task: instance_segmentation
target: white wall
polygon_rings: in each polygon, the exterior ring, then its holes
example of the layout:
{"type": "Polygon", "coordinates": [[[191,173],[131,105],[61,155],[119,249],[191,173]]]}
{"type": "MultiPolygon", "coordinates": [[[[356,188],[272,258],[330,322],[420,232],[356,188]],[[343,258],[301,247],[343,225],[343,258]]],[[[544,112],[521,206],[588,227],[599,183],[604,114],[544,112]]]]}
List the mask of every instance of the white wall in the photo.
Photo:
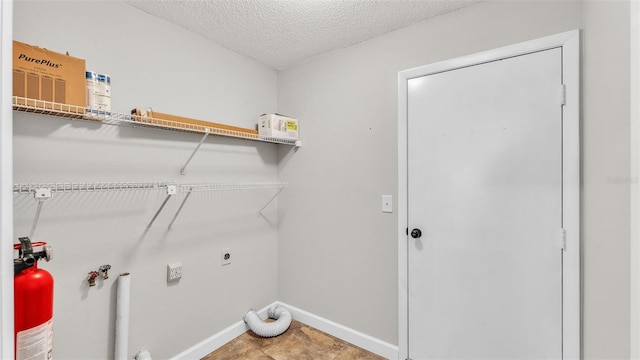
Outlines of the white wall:
{"type": "Polygon", "coordinates": [[[629,2],[563,1],[485,1],[464,9],[345,49],[341,49],[280,72],[278,90],[278,112],[300,118],[304,147],[293,156],[281,156],[280,179],[296,185],[280,198],[279,265],[279,300],[291,304],[391,343],[397,343],[397,255],[395,214],[381,214],[380,194],[397,194],[397,71],[578,28],[584,28],[583,75],[583,240],[584,358],[627,358],[629,354],[629,182],[614,183],[616,178],[629,179],[629,105],[628,90],[629,2]]]}
{"type": "Polygon", "coordinates": [[[640,2],[635,1],[631,3],[630,21],[631,27],[630,50],[631,50],[630,65],[631,84],[630,99],[631,126],[630,137],[631,150],[630,161],[631,171],[630,175],[631,191],[631,215],[630,219],[631,233],[630,258],[631,272],[630,300],[631,306],[630,310],[631,329],[630,333],[631,345],[631,358],[640,358],[640,186],[639,182],[640,172],[640,2]]]}
{"type": "MultiPolygon", "coordinates": [[[[143,230],[165,195],[155,192],[80,194],[58,194],[46,203],[35,238],[53,244],[57,258],[43,265],[56,276],[55,353],[57,358],[105,358],[112,355],[115,278],[119,272],[131,271],[133,287],[130,353],[144,346],[157,358],[166,359],[240,319],[248,307],[259,308],[277,299],[391,343],[397,343],[397,255],[395,214],[380,213],[380,194],[397,194],[397,71],[577,28],[583,28],[583,244],[584,358],[624,358],[629,356],[629,183],[629,120],[629,2],[488,1],[345,49],[338,50],[276,74],[273,70],[211,44],[201,38],[117,2],[16,1],[14,23],[15,39],[85,58],[89,69],[112,74],[114,110],[121,112],[137,107],[250,127],[259,113],[275,111],[300,118],[304,147],[294,153],[283,146],[276,155],[275,146],[217,139],[207,141],[192,163],[187,176],[179,176],[178,171],[199,140],[200,136],[156,130],[113,127],[86,122],[19,114],[15,115],[15,182],[133,180],[216,181],[288,181],[291,185],[267,211],[268,222],[254,215],[269,193],[194,194],[171,232],[164,231],[181,199],[173,199],[149,233],[143,230]],[[112,278],[89,290],[84,280],[87,272],[104,263],[113,264],[112,278]],[[165,284],[165,263],[181,260],[185,267],[185,277],[176,285],[165,284]],[[235,252],[232,267],[219,267],[219,251],[230,246],[235,252]]],[[[15,237],[28,233],[36,206],[33,199],[18,197],[15,201],[15,237]]]]}
{"type": "MultiPolygon", "coordinates": [[[[184,195],[173,197],[148,233],[144,229],[166,196],[160,191],[56,194],[45,203],[34,240],[44,240],[54,247],[55,259],[41,265],[55,276],[55,359],[105,359],[113,355],[116,280],[119,273],[131,272],[132,292],[129,355],[141,348],[149,349],[154,358],[166,358],[183,351],[242,318],[249,308],[261,308],[277,299],[277,201],[265,210],[266,219],[256,215],[274,192],[193,193],[170,233],[166,228],[184,195]],[[90,289],[85,281],[88,272],[104,264],[112,264],[111,277],[90,289]],[[185,275],[179,283],[166,284],[166,264],[182,260],[185,275]],[[228,247],[234,252],[232,265],[221,267],[220,250],[228,247]]],[[[14,39],[86,59],[88,69],[112,75],[113,111],[126,113],[133,107],[151,107],[158,111],[245,127],[254,127],[260,113],[276,111],[277,73],[268,67],[210,43],[203,38],[158,20],[120,2],[84,1],[17,1],[14,5],[14,39]]],[[[178,173],[202,136],[154,129],[107,126],[92,122],[16,113],[14,123],[14,182],[173,181],[184,183],[277,181],[277,153],[274,145],[209,137],[188,167],[186,177],[178,173]]],[[[37,204],[30,196],[15,196],[15,237],[28,235],[37,204]]]]}
{"type": "Polygon", "coordinates": [[[583,201],[582,205],[583,257],[583,345],[585,357],[596,359],[629,357],[630,298],[630,179],[630,2],[587,1],[584,6],[583,91],[583,201]]]}
{"type": "MultiPolygon", "coordinates": [[[[12,193],[13,163],[13,134],[11,94],[10,82],[3,81],[0,88],[0,212],[0,242],[2,249],[0,253],[0,279],[3,279],[0,288],[0,358],[13,358],[13,325],[14,321],[13,314],[14,310],[13,303],[12,261],[11,247],[13,243],[13,197],[12,193]]],[[[13,31],[13,2],[0,2],[0,36],[1,40],[0,61],[0,70],[2,79],[9,78],[12,65],[11,54],[11,42],[13,31]]]]}

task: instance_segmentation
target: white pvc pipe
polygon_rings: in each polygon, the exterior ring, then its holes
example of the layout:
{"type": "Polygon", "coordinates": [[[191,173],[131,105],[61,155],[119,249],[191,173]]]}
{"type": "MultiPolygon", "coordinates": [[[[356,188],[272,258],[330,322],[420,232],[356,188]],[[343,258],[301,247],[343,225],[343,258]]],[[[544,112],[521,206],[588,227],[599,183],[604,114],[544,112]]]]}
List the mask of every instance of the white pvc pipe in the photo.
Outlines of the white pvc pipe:
{"type": "Polygon", "coordinates": [[[118,279],[116,303],[116,316],[115,345],[114,360],[127,360],[128,346],[129,311],[130,303],[130,273],[121,273],[118,279]]]}
{"type": "Polygon", "coordinates": [[[268,310],[268,317],[277,320],[273,322],[264,322],[257,313],[255,310],[249,310],[244,317],[244,321],[255,334],[262,337],[275,337],[285,332],[290,326],[292,319],[289,311],[277,305],[275,305],[268,310]]]}

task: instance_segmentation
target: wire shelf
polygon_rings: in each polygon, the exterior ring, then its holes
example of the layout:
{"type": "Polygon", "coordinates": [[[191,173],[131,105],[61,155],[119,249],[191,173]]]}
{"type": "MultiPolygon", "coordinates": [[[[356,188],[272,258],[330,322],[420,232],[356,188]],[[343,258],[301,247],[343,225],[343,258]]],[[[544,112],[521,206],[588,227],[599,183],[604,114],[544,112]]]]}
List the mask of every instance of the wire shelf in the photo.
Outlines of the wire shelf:
{"type": "Polygon", "coordinates": [[[165,187],[174,183],[164,182],[93,182],[91,183],[67,182],[61,183],[32,183],[14,184],[13,191],[14,193],[23,194],[32,194],[41,189],[48,189],[52,192],[84,192],[107,191],[121,191],[144,190],[153,190],[165,187]]]}
{"type": "Polygon", "coordinates": [[[13,96],[13,109],[19,111],[47,115],[92,121],[112,125],[122,125],[146,127],[177,131],[214,135],[263,142],[274,143],[295,146],[300,146],[300,142],[292,139],[276,138],[226,129],[172,121],[145,116],[142,116],[113,112],[97,114],[89,108],[74,105],[57,103],[41,100],[13,96]]]}
{"type": "Polygon", "coordinates": [[[47,189],[52,192],[81,192],[114,191],[153,190],[162,189],[172,185],[180,192],[232,191],[236,191],[282,189],[288,187],[288,183],[278,182],[227,183],[208,183],[186,184],[177,184],[173,182],[89,182],[85,183],[75,182],[64,182],[60,183],[24,183],[14,184],[13,188],[13,192],[19,194],[32,194],[41,189],[47,189]]]}
{"type": "Polygon", "coordinates": [[[235,191],[258,190],[283,189],[287,187],[288,183],[276,182],[266,182],[264,183],[211,183],[191,184],[177,185],[181,192],[195,192],[218,191],[235,191]]]}
{"type": "Polygon", "coordinates": [[[34,196],[38,203],[30,235],[32,237],[36,229],[44,200],[51,198],[54,192],[70,193],[77,192],[127,191],[142,190],[153,190],[164,189],[167,195],[147,226],[148,231],[170,199],[179,192],[186,193],[169,226],[170,230],[192,192],[219,191],[224,191],[228,192],[254,190],[277,190],[274,194],[258,212],[259,215],[264,216],[262,212],[289,184],[281,182],[226,183],[177,184],[172,182],[90,182],[85,183],[75,182],[63,182],[61,183],[26,183],[14,184],[13,192],[19,195],[29,194],[34,196]]]}

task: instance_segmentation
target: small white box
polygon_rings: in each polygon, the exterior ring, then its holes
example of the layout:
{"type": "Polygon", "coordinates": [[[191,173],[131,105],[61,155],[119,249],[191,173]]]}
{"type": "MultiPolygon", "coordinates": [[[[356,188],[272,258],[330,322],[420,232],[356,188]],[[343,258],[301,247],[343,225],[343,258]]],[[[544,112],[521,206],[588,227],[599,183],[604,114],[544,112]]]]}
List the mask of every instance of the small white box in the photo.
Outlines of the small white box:
{"type": "Polygon", "coordinates": [[[264,114],[259,117],[258,128],[259,135],[269,137],[290,139],[297,140],[299,139],[298,128],[298,120],[294,118],[289,117],[278,114],[264,114]]]}

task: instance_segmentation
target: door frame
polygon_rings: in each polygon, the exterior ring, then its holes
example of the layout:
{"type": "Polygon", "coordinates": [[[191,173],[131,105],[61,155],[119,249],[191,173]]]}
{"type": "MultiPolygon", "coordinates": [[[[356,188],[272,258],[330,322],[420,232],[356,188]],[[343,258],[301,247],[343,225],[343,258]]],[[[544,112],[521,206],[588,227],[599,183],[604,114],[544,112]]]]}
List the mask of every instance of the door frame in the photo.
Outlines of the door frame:
{"type": "Polygon", "coordinates": [[[12,85],[13,7],[13,1],[0,1],[0,78],[10,80],[0,83],[0,237],[0,272],[3,276],[0,282],[0,359],[14,359],[14,325],[13,268],[13,131],[12,85]]]}
{"type": "Polygon", "coordinates": [[[580,30],[573,30],[562,33],[470,55],[443,61],[398,72],[398,263],[399,285],[398,289],[399,359],[408,359],[409,346],[408,341],[408,237],[406,233],[408,226],[408,168],[407,164],[408,154],[407,128],[408,116],[408,80],[414,78],[475,65],[553,48],[562,47],[562,66],[565,104],[562,111],[562,166],[562,197],[563,227],[566,232],[565,248],[563,256],[563,288],[562,292],[563,302],[563,331],[563,359],[580,359],[581,351],[581,302],[580,269],[580,30]]]}

